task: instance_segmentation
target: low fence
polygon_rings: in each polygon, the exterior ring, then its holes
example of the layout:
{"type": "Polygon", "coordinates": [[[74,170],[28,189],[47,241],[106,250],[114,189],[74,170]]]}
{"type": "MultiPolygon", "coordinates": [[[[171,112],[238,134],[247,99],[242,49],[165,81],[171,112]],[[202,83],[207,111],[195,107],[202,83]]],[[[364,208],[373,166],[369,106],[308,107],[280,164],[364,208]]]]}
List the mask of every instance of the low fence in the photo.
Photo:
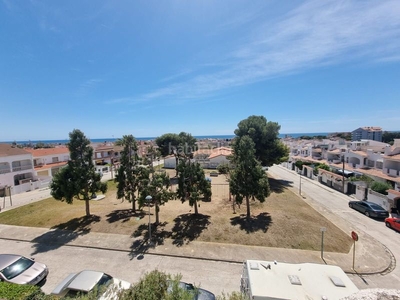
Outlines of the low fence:
{"type": "Polygon", "coordinates": [[[368,201],[371,202],[375,203],[381,206],[390,212],[392,208],[386,195],[381,194],[370,189],[369,188],[367,198],[368,196],[368,201]]]}
{"type": "Polygon", "coordinates": [[[14,186],[12,186],[10,190],[12,195],[17,194],[23,193],[25,192],[32,191],[36,189],[40,189],[44,188],[49,187],[51,181],[50,180],[46,180],[42,181],[43,180],[36,180],[38,181],[33,181],[29,182],[14,186]]]}

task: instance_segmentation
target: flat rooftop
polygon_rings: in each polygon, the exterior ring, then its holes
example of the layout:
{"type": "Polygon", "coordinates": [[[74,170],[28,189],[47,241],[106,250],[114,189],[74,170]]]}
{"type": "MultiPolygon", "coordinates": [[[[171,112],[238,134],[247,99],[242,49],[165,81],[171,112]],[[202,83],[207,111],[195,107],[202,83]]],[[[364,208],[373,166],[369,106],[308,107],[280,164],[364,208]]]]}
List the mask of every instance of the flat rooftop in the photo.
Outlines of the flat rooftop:
{"type": "Polygon", "coordinates": [[[325,299],[330,300],[343,298],[359,291],[358,289],[341,268],[336,266],[310,263],[294,264],[265,261],[247,260],[245,266],[249,280],[249,289],[252,293],[253,299],[272,299],[276,300],[281,299],[319,299],[317,300],[325,299]]]}

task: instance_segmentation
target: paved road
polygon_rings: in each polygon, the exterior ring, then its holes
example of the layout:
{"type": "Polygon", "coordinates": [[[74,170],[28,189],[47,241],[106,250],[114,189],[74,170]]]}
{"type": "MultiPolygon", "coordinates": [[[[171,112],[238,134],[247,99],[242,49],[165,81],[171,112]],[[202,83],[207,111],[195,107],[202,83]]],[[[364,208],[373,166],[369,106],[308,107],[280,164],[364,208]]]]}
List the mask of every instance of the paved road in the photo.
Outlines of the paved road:
{"type": "MultiPolygon", "coordinates": [[[[213,292],[217,295],[221,294],[224,290],[226,292],[239,291],[241,264],[219,262],[194,259],[177,258],[146,254],[138,258],[131,258],[127,252],[106,250],[90,249],[79,247],[62,246],[47,252],[45,248],[34,256],[36,260],[47,264],[50,271],[47,281],[41,289],[46,293],[50,293],[56,286],[60,282],[69,274],[84,269],[95,269],[107,272],[111,275],[129,282],[137,282],[142,275],[149,271],[156,269],[173,274],[181,274],[184,281],[191,282],[213,292]]],[[[32,252],[32,243],[1,240],[2,253],[18,253],[30,257],[32,252]]]]}
{"type": "MultiPolygon", "coordinates": [[[[307,178],[300,178],[300,175],[281,166],[272,166],[268,172],[274,177],[289,181],[294,191],[298,193],[300,190],[300,181],[301,179],[301,192],[304,198],[320,206],[328,212],[333,213],[338,216],[341,216],[343,220],[352,224],[358,232],[365,233],[369,235],[387,247],[393,255],[396,261],[400,262],[400,249],[399,244],[400,234],[385,227],[384,222],[372,219],[348,207],[348,202],[354,199],[307,178]]],[[[396,265],[394,270],[388,274],[384,275],[377,275],[359,276],[349,275],[354,283],[360,288],[393,288],[398,289],[400,285],[400,268],[396,265]]]]}

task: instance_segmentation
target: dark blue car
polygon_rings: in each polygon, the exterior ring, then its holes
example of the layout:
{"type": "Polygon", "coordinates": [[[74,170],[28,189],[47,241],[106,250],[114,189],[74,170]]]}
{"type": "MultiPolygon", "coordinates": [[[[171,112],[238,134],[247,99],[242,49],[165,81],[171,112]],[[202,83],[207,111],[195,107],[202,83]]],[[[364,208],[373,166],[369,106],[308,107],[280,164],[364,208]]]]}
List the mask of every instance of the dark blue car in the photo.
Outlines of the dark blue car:
{"type": "Polygon", "coordinates": [[[359,211],[360,212],[364,214],[368,217],[381,218],[385,218],[389,217],[389,213],[382,207],[375,203],[366,201],[350,201],[349,203],[349,207],[359,211]]]}

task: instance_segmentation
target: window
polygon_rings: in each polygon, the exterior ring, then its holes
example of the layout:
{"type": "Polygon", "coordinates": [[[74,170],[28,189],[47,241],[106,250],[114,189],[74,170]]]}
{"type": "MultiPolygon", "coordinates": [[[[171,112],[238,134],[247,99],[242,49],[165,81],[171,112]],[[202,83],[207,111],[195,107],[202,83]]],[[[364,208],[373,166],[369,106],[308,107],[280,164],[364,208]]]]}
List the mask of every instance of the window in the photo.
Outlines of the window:
{"type": "Polygon", "coordinates": [[[52,157],[52,163],[56,163],[60,161],[59,160],[58,157],[52,157]]]}
{"type": "Polygon", "coordinates": [[[22,273],[33,265],[34,263],[33,261],[24,257],[21,257],[21,258],[13,263],[2,270],[1,271],[1,272],[7,280],[10,280],[14,278],[22,273]]]}

